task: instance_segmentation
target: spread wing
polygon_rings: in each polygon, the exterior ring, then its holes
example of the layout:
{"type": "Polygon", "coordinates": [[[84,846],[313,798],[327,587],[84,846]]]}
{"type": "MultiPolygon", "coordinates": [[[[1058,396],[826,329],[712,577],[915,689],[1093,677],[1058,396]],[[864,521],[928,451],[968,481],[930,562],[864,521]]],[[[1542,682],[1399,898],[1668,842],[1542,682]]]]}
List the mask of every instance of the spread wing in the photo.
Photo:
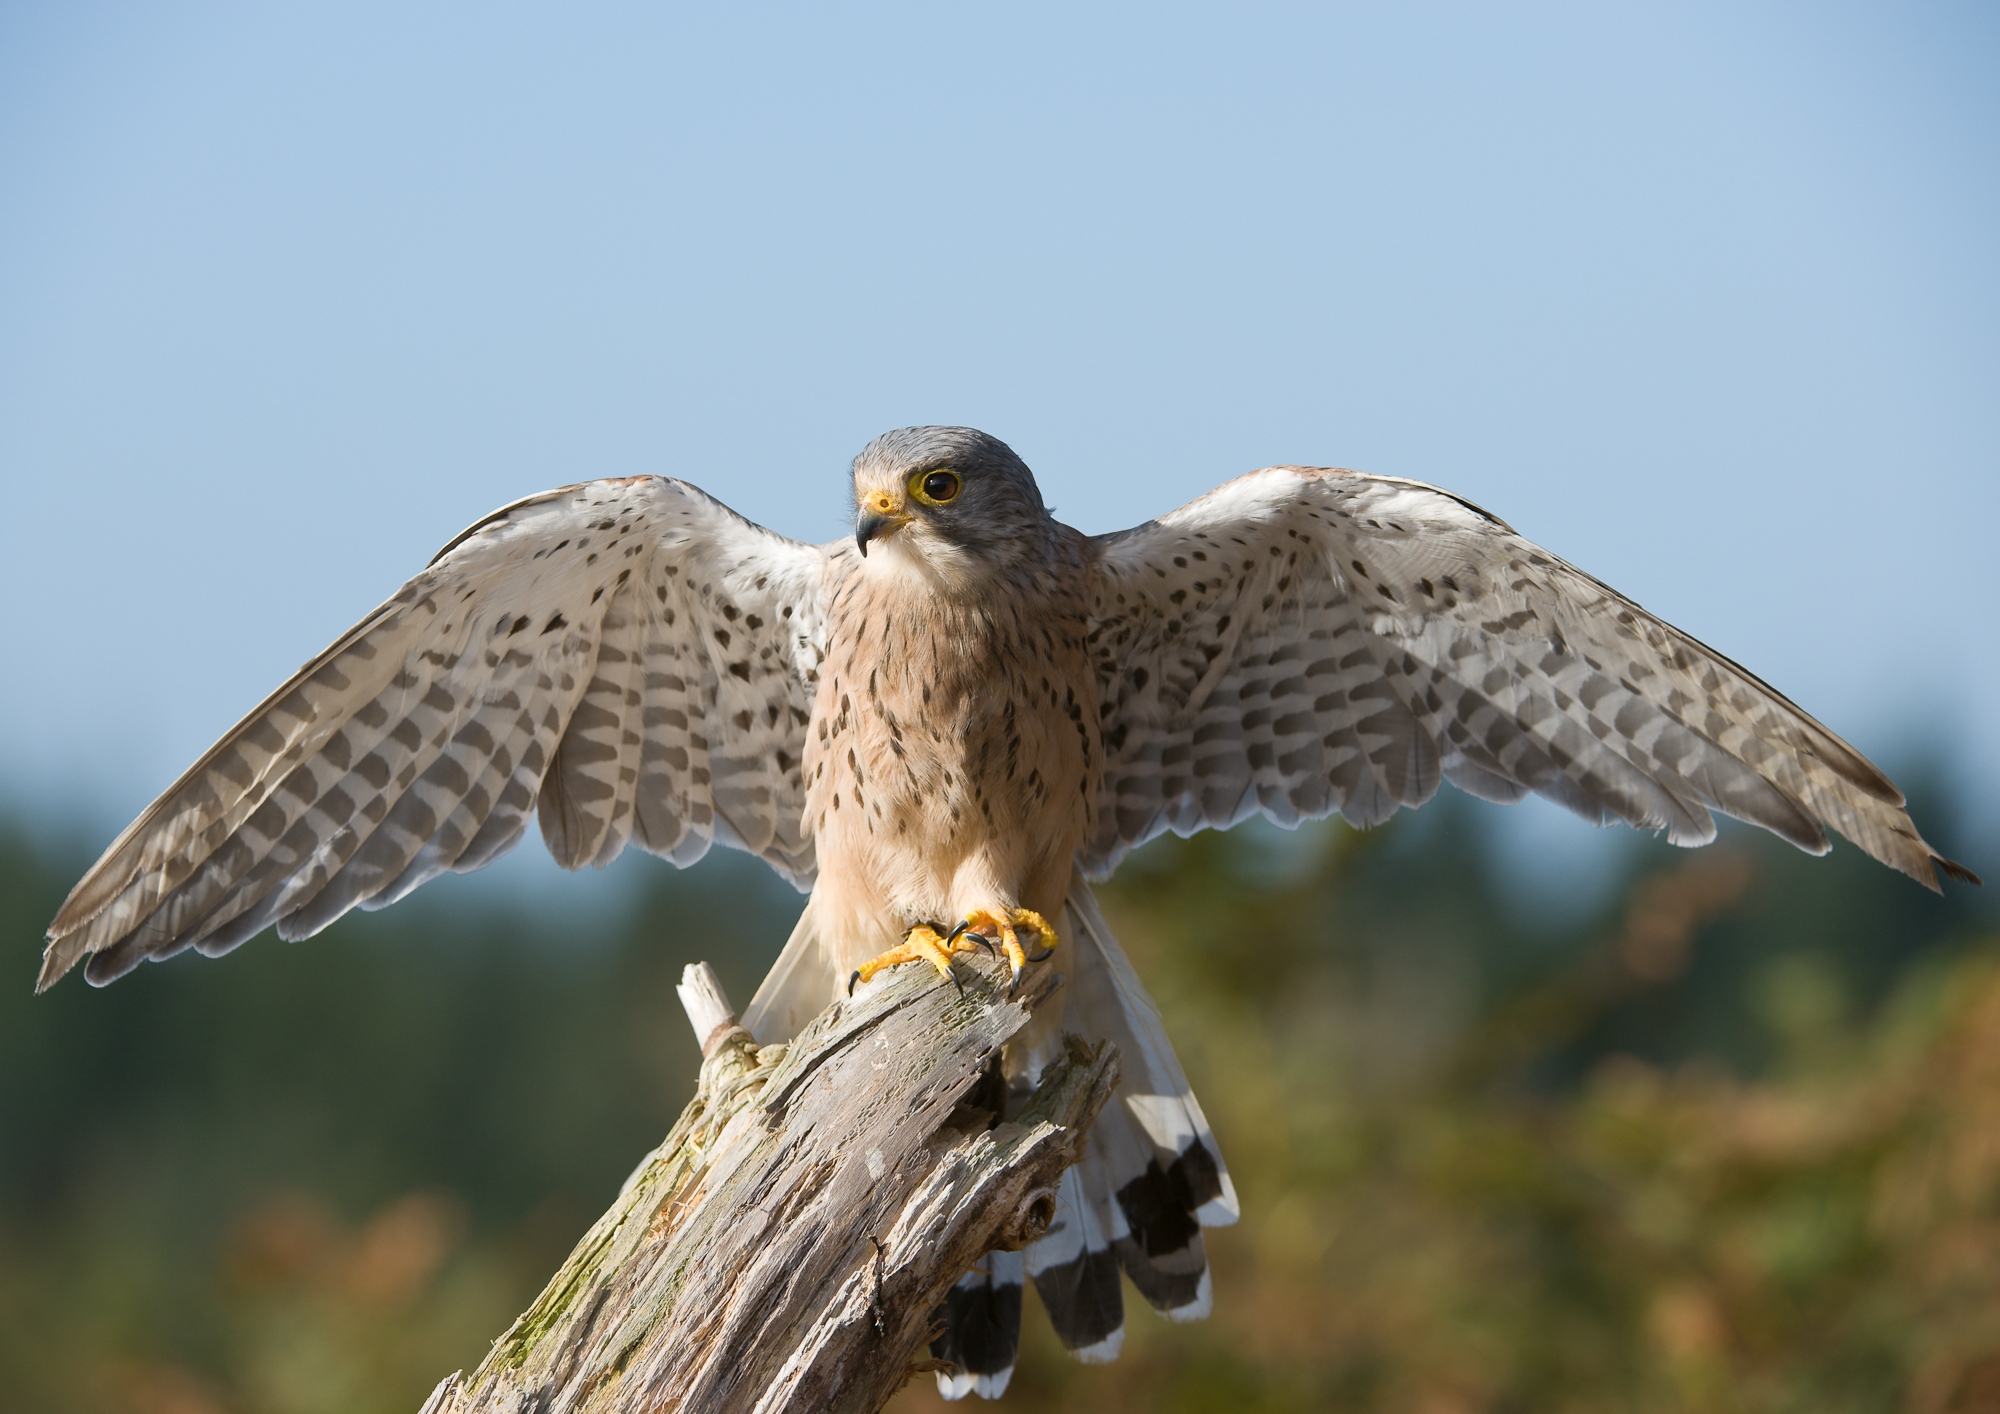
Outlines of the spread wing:
{"type": "Polygon", "coordinates": [[[421,573],[248,715],[117,839],[69,896],[51,927],[38,988],[46,988],[83,957],[92,983],[110,982],[141,961],[191,947],[218,955],[275,922],[286,939],[309,937],[355,905],[383,907],[444,870],[472,871],[514,846],[536,806],[549,851],[566,867],[608,863],[629,840],[685,866],[719,840],[758,854],[803,888],[815,874],[813,845],[803,828],[801,758],[822,641],[822,552],[756,527],[692,486],[662,477],[577,484],[511,504],[458,537],[421,573]]]}
{"type": "Polygon", "coordinates": [[[1936,871],[1978,882],[1927,845],[1904,812],[1901,792],[1859,753],[1756,677],[1454,496],[1421,483],[1330,469],[1275,467],[1247,475],[1154,522],[1097,541],[1092,627],[1107,763],[1096,832],[1082,858],[1087,871],[1105,873],[1130,849],[1162,832],[1228,826],[1260,811],[1284,825],[1337,811],[1362,826],[1428,800],[1443,779],[1485,799],[1510,802],[1536,791],[1597,823],[1618,819],[1692,845],[1714,838],[1713,809],[1763,826],[1808,852],[1825,853],[1830,827],[1876,858],[1936,889],[1936,871]]]}

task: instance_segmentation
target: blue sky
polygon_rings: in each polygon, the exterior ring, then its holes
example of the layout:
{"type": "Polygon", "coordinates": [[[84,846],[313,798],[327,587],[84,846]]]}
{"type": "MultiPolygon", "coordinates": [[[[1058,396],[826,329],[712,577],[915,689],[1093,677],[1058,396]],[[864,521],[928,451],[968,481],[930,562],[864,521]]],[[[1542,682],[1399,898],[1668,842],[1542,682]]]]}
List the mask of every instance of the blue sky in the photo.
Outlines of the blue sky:
{"type": "MultiPolygon", "coordinates": [[[[1062,516],[1093,532],[1137,522],[1270,461],[1344,464],[1433,481],[1458,491],[1758,672],[1892,768],[1921,742],[1965,777],[1967,797],[2000,798],[1994,523],[2000,491],[2000,11],[1978,4],[693,6],[68,4],[0,10],[0,461],[7,690],[0,694],[0,795],[101,843],[251,705],[487,509],[548,484],[653,470],[687,477],[774,529],[817,540],[842,532],[844,463],[875,432],[911,422],[970,422],[1013,442],[1062,516]]],[[[1589,853],[1588,831],[1526,812],[1522,837],[1589,853]]],[[[1983,805],[1983,849],[2000,839],[2000,810],[1983,805]]]]}

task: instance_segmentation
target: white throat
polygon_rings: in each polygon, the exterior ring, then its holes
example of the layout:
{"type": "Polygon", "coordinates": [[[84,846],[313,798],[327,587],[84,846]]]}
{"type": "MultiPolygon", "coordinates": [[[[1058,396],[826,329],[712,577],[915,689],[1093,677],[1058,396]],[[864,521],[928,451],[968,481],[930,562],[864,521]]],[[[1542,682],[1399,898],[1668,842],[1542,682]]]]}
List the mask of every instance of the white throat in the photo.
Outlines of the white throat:
{"type": "Polygon", "coordinates": [[[976,566],[972,556],[954,546],[936,539],[920,545],[906,526],[870,541],[862,563],[862,572],[879,580],[921,586],[933,592],[958,593],[971,586],[976,566]]]}

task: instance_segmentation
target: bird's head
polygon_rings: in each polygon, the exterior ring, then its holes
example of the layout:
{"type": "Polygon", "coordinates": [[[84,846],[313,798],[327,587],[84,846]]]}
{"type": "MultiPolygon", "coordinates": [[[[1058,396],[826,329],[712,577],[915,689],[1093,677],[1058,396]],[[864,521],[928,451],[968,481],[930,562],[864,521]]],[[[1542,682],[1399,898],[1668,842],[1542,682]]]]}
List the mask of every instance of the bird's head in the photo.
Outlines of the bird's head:
{"type": "Polygon", "coordinates": [[[1024,557],[1045,558],[1053,523],[1029,469],[1008,446],[988,434],[963,427],[909,427],[886,433],[866,446],[853,463],[857,545],[863,556],[882,561],[884,569],[914,569],[949,585],[976,579],[980,570],[1012,567],[1024,557]]]}

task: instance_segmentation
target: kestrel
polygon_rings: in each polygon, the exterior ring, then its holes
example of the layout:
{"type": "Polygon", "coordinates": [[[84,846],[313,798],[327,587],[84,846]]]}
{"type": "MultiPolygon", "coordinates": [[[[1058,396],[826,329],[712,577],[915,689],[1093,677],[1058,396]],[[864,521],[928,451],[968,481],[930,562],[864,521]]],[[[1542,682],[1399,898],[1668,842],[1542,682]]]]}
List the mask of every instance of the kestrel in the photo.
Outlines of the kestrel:
{"type": "Polygon", "coordinates": [[[1327,468],[1269,467],[1130,531],[1090,538],[1052,519],[1026,465],[999,440],[967,428],[888,432],[854,460],[855,537],[815,548],[761,530],[687,483],[653,475],[589,482],[527,498],[488,516],[246,717],[113,843],[50,925],[41,989],[82,959],[93,984],[190,947],[215,956],[273,924],[285,939],[309,937],[355,905],[380,908],[442,871],[478,869],[519,841],[532,811],[562,865],[606,864],[630,842],[686,866],[718,841],[754,852],[812,896],[744,1021],[765,1042],[782,1039],[882,964],[921,960],[943,971],[976,934],[1021,964],[1051,948],[1068,982],[1005,1064],[1023,1086],[1066,1030],[1118,1042],[1126,1077],[1061,1188],[1057,1224],[1024,1254],[996,1253],[953,1292],[937,1352],[961,1370],[939,1378],[948,1395],[1001,1393],[1012,1367],[1024,1278],[1032,1278],[1060,1337],[1081,1359],[1112,1359],[1123,1337],[1119,1269],[1171,1319],[1204,1316],[1211,1298],[1200,1228],[1234,1221],[1237,1197],[1155,1011],[1085,883],[1161,832],[1230,826],[1258,812],[1284,825],[1337,812],[1363,827],[1428,800],[1445,779],[1488,801],[1543,794],[1596,823],[1619,819],[1690,846],[1711,840],[1718,810],[1822,854],[1829,828],[1924,884],[1976,878],[1926,845],[1882,772],[1766,684],[1456,496],[1419,482],[1327,468]]]}

